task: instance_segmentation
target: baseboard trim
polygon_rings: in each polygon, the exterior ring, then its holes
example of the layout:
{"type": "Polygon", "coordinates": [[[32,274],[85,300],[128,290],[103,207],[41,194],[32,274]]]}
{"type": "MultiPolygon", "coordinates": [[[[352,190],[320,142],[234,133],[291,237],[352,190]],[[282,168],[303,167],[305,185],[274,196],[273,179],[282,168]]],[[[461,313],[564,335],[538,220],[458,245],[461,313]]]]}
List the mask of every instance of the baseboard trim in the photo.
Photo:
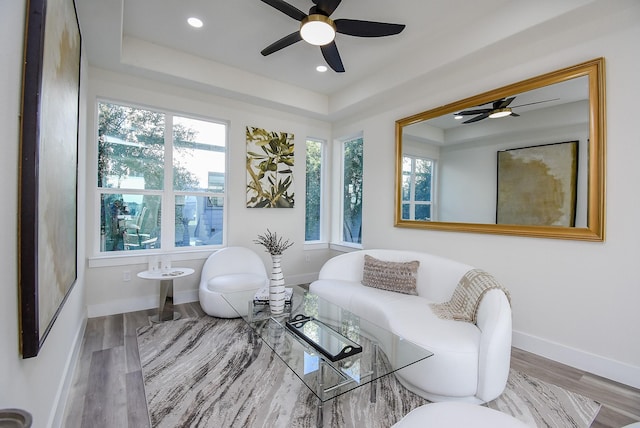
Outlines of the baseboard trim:
{"type": "MultiPolygon", "coordinates": [[[[93,305],[88,305],[87,309],[89,318],[112,315],[156,308],[158,307],[158,294],[110,301],[93,305]]],[[[174,292],[174,303],[179,304],[199,301],[199,292],[197,288],[189,290],[174,292]]],[[[318,278],[318,272],[305,274],[287,276],[285,279],[287,286],[303,284],[308,284],[318,278]]]]}
{"type": "MultiPolygon", "coordinates": [[[[116,300],[88,306],[88,317],[93,318],[103,316],[113,315],[144,310],[158,308],[158,303],[159,295],[149,295],[140,297],[116,300]]],[[[185,290],[187,291],[174,292],[174,304],[188,303],[198,301],[198,290],[185,290]]]]}
{"type": "Polygon", "coordinates": [[[514,331],[512,345],[515,347],[570,366],[635,388],[640,388],[640,367],[634,366],[611,359],[597,355],[521,332],[514,331]]]}

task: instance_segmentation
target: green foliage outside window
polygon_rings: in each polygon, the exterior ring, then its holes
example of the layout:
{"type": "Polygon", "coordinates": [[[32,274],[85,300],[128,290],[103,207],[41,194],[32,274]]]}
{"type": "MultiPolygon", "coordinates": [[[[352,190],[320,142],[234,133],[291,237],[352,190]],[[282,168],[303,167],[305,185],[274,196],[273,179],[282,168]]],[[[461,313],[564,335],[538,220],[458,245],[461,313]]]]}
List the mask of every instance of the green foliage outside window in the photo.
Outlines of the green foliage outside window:
{"type": "Polygon", "coordinates": [[[363,191],[362,187],[363,183],[363,138],[358,138],[344,143],[343,160],[344,164],[343,171],[343,241],[353,243],[361,243],[362,235],[362,199],[363,191]]]}
{"type": "Polygon", "coordinates": [[[305,241],[315,241],[320,240],[321,196],[322,189],[321,184],[322,142],[309,140],[306,143],[306,188],[305,221],[305,241]]]}

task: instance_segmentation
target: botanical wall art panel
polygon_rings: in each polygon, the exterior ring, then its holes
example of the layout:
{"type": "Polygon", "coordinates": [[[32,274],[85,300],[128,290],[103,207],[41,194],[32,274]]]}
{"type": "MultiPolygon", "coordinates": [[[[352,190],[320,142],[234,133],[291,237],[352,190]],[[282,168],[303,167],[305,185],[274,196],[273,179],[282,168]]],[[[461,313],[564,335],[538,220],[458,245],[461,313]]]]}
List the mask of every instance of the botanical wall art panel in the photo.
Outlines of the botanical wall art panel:
{"type": "Polygon", "coordinates": [[[21,351],[24,359],[37,355],[77,278],[77,183],[78,123],[81,39],[74,0],[31,0],[28,7],[25,52],[21,143],[21,164],[19,230],[19,278],[21,351]]]}
{"type": "Polygon", "coordinates": [[[512,224],[575,227],[578,141],[560,143],[498,151],[497,197],[497,224],[512,224]]]}
{"type": "Polygon", "coordinates": [[[246,143],[247,155],[246,159],[247,181],[247,208],[294,208],[293,172],[292,168],[294,164],[294,135],[286,132],[270,132],[261,128],[246,126],[246,143]]]}

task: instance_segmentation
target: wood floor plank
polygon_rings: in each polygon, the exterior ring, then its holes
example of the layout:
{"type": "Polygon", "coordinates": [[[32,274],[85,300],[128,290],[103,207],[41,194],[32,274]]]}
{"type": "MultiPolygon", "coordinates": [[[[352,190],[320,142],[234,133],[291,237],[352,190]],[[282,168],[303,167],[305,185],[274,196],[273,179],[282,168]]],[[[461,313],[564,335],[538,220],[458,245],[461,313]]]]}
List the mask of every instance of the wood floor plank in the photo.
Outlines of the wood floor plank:
{"type": "Polygon", "coordinates": [[[73,372],[73,376],[67,399],[64,418],[67,423],[63,426],[73,427],[77,427],[81,426],[82,416],[84,409],[85,397],[88,384],[92,353],[103,349],[103,328],[104,318],[92,318],[87,320],[83,339],[80,352],[73,372]]]}
{"type": "Polygon", "coordinates": [[[511,362],[513,368],[525,371],[530,375],[546,381],[551,378],[556,380],[561,379],[567,382],[579,381],[585,373],[583,371],[529,352],[516,348],[512,348],[512,355],[511,362]]]}
{"type": "Polygon", "coordinates": [[[635,419],[627,415],[621,413],[615,409],[603,405],[594,422],[591,426],[591,428],[618,428],[639,421],[639,419],[635,419]]]}
{"type": "Polygon", "coordinates": [[[104,318],[103,329],[103,349],[107,349],[124,345],[124,336],[123,332],[124,326],[124,318],[122,314],[104,318]]]}
{"type": "Polygon", "coordinates": [[[139,311],[130,313],[124,314],[123,318],[124,322],[124,341],[125,355],[126,373],[136,372],[141,370],[137,341],[137,328],[150,324],[149,316],[152,315],[152,311],[139,311]]]}
{"type": "Polygon", "coordinates": [[[206,315],[198,302],[193,302],[191,303],[182,304],[176,306],[176,310],[180,312],[183,318],[198,318],[206,315]]]}
{"type": "Polygon", "coordinates": [[[631,415],[640,421],[640,390],[594,375],[586,372],[582,379],[582,383],[592,391],[592,393],[600,399],[602,403],[606,403],[610,407],[614,408],[631,415]]]}
{"type": "Polygon", "coordinates": [[[127,418],[126,387],[124,371],[124,347],[117,347],[99,351],[95,351],[92,355],[89,373],[89,379],[81,422],[81,428],[104,428],[127,427],[127,418]]]}
{"type": "Polygon", "coordinates": [[[129,427],[142,428],[150,428],[150,420],[146,401],[143,378],[141,371],[126,373],[127,417],[129,427]]]}

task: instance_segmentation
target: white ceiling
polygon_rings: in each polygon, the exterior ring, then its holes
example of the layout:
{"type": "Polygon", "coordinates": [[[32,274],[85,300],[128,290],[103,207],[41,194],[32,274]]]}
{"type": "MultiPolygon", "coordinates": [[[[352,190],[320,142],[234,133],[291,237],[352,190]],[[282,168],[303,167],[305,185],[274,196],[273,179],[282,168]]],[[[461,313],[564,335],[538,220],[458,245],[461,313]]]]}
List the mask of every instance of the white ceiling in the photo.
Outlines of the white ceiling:
{"type": "MultiPolygon", "coordinates": [[[[541,0],[534,2],[522,0],[344,0],[332,15],[332,19],[347,18],[406,24],[406,29],[399,35],[381,38],[361,38],[338,34],[336,40],[346,71],[319,73],[314,68],[324,62],[319,48],[302,41],[266,57],[259,54],[263,48],[298,28],[298,22],[259,0],[76,0],[85,50],[90,65],[106,69],[153,77],[228,97],[275,105],[322,118],[335,119],[352,108],[396,87],[401,88],[433,67],[452,62],[488,46],[514,38],[524,32],[544,31],[546,23],[579,17],[582,9],[607,0],[541,0]],[[204,28],[193,29],[185,22],[190,15],[204,20],[204,28]]],[[[289,0],[290,4],[307,13],[312,4],[311,0],[289,0]]]]}

